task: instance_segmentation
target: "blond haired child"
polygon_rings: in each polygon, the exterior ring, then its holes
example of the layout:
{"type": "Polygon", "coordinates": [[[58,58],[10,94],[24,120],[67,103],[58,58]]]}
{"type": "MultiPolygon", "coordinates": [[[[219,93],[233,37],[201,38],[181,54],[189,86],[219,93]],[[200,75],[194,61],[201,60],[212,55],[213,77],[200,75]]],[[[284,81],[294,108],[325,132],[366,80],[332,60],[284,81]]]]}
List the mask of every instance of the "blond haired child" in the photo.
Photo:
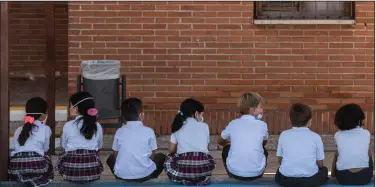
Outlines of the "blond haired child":
{"type": "Polygon", "coordinates": [[[244,93],[239,99],[238,105],[241,115],[241,117],[230,122],[228,125],[218,138],[218,143],[223,146],[222,157],[226,170],[230,178],[231,177],[240,180],[253,180],[259,178],[261,178],[265,170],[268,153],[264,146],[266,145],[268,137],[268,128],[266,123],[261,120],[263,115],[262,102],[262,97],[258,94],[254,92],[244,93]]]}

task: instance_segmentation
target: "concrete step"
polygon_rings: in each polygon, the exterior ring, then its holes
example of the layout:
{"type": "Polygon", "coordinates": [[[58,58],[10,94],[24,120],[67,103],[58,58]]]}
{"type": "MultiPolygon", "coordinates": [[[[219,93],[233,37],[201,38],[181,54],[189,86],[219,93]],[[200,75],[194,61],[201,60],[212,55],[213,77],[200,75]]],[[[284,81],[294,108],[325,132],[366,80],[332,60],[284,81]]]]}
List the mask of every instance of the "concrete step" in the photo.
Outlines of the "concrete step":
{"type": "MultiPolygon", "coordinates": [[[[211,184],[207,186],[220,187],[232,187],[239,186],[258,187],[262,186],[275,187],[279,186],[274,182],[274,176],[265,176],[265,177],[252,181],[241,181],[224,177],[212,177],[211,184]]],[[[115,187],[116,186],[120,187],[121,186],[153,186],[157,187],[166,186],[173,187],[171,186],[177,187],[181,187],[182,185],[175,184],[165,178],[158,178],[147,181],[143,183],[136,183],[128,182],[120,180],[113,179],[109,180],[98,180],[87,185],[92,186],[99,187],[107,186],[111,186],[115,187]]],[[[81,186],[83,185],[73,184],[69,182],[58,180],[60,181],[53,181],[47,186],[56,187],[66,187],[77,186],[81,186]]],[[[0,186],[15,187],[19,187],[23,186],[22,184],[15,182],[0,182],[0,186]]],[[[334,178],[330,178],[327,183],[324,187],[329,187],[342,186],[336,184],[336,180],[334,178]]],[[[374,180],[369,184],[364,187],[369,187],[374,186],[374,180]]]]}

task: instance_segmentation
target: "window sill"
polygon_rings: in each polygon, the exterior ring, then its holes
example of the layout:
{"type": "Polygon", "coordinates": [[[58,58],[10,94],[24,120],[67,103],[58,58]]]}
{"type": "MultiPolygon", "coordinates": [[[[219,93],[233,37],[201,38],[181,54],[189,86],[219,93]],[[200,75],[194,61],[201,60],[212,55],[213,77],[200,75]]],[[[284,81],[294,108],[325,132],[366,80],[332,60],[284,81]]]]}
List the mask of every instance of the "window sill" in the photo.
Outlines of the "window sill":
{"type": "Polygon", "coordinates": [[[264,25],[283,24],[322,24],[330,24],[347,25],[351,25],[355,24],[355,20],[271,20],[259,20],[255,19],[253,22],[255,23],[253,24],[264,25]]]}

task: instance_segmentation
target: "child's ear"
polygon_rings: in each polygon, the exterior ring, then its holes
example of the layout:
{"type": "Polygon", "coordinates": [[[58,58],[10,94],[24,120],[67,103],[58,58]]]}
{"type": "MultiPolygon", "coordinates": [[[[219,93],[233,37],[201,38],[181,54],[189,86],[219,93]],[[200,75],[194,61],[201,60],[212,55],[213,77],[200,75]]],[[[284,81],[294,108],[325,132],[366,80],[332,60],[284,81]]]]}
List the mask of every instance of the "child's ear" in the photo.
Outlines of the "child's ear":
{"type": "Polygon", "coordinates": [[[311,126],[312,120],[311,118],[307,123],[307,125],[305,126],[310,127],[311,126]]]}
{"type": "Polygon", "coordinates": [[[200,115],[200,114],[197,110],[194,115],[195,118],[198,119],[200,115]]]}
{"type": "Polygon", "coordinates": [[[250,106],[248,113],[248,114],[253,115],[254,111],[255,112],[254,108],[251,108],[250,106]]]}

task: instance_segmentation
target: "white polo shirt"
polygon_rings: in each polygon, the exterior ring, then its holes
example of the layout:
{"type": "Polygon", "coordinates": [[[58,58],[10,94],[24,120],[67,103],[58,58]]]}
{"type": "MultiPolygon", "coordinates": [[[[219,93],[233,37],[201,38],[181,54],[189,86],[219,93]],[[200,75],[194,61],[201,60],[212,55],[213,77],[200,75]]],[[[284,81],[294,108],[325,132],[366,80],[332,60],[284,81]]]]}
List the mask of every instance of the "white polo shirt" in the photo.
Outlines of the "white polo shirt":
{"type": "Polygon", "coordinates": [[[208,125],[206,123],[200,122],[193,118],[187,118],[182,127],[182,128],[177,131],[171,135],[171,140],[170,138],[171,143],[176,144],[177,144],[177,153],[179,154],[189,152],[199,152],[208,153],[208,145],[210,142],[210,134],[208,125]]]}
{"type": "Polygon", "coordinates": [[[50,137],[52,133],[50,127],[44,124],[40,121],[35,119],[34,124],[36,127],[33,128],[32,133],[26,141],[24,145],[22,146],[19,144],[18,139],[23,127],[23,126],[17,128],[14,134],[14,139],[13,139],[15,147],[15,149],[11,154],[12,156],[17,153],[22,152],[36,152],[41,155],[43,156],[45,152],[49,150],[50,137]]]}
{"type": "Polygon", "coordinates": [[[345,130],[336,132],[335,137],[335,141],[337,145],[339,155],[336,164],[337,170],[344,170],[356,168],[369,168],[369,147],[371,135],[370,135],[369,131],[359,127],[353,129],[349,130],[345,130]]]}
{"type": "Polygon", "coordinates": [[[268,139],[268,130],[267,125],[264,121],[258,120],[253,116],[247,115],[243,115],[243,116],[230,122],[229,124],[221,134],[221,137],[226,140],[229,139],[231,140],[231,145],[228,156],[226,162],[228,170],[233,174],[238,176],[245,177],[253,177],[258,176],[262,174],[266,166],[266,159],[264,154],[263,145],[263,141],[268,139]]]}
{"type": "Polygon", "coordinates": [[[143,125],[142,121],[128,121],[126,125],[117,130],[115,135],[113,144],[112,148],[114,151],[118,151],[118,153],[114,169],[116,176],[123,179],[138,179],[143,178],[151,174],[156,169],[156,165],[150,158],[152,151],[157,149],[156,137],[152,129],[143,125]]]}
{"type": "Polygon", "coordinates": [[[103,131],[101,126],[98,122],[97,125],[97,131],[90,140],[86,139],[81,133],[80,130],[83,124],[83,119],[78,122],[75,121],[81,116],[77,116],[75,120],[68,121],[64,126],[62,135],[61,139],[62,145],[66,152],[68,151],[72,151],[80,149],[91,150],[98,150],[102,148],[103,146],[103,131]]]}
{"type": "Polygon", "coordinates": [[[313,132],[307,127],[293,127],[292,129],[282,132],[280,136],[278,141],[277,156],[282,158],[282,162],[278,172],[287,177],[310,177],[316,174],[319,169],[316,162],[325,159],[324,148],[323,143],[321,137],[317,134],[313,132]]]}

